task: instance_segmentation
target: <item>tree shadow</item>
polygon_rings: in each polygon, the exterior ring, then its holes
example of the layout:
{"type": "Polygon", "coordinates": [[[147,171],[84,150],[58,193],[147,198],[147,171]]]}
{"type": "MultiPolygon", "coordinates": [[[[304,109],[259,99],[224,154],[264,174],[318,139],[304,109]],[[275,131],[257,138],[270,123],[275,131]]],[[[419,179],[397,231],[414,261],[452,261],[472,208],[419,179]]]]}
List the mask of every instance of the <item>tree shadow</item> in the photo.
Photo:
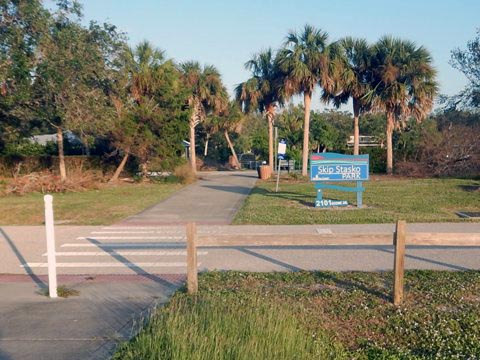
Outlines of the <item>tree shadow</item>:
{"type": "Polygon", "coordinates": [[[47,284],[42,281],[39,276],[37,276],[29,266],[26,260],[23,256],[19,250],[15,245],[13,241],[6,233],[1,227],[0,230],[0,234],[6,241],[15,255],[27,274],[37,286],[41,289],[47,289],[47,284]]]}

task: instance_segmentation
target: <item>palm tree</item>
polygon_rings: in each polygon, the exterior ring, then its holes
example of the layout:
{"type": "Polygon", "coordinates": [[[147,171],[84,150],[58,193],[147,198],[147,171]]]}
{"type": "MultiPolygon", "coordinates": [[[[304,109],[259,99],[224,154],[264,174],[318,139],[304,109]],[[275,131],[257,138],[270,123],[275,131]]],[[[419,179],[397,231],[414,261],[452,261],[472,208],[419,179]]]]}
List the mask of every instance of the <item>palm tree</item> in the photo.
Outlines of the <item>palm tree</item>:
{"type": "Polygon", "coordinates": [[[333,87],[333,91],[323,91],[322,98],[325,102],[332,102],[338,108],[343,104],[347,103],[351,97],[353,104],[354,126],[354,155],[359,155],[359,117],[361,113],[369,110],[371,104],[368,100],[368,94],[370,90],[371,78],[371,48],[365,39],[358,39],[349,37],[337,41],[338,56],[332,61],[337,62],[337,66],[331,67],[332,72],[331,76],[334,80],[333,87]]]}
{"type": "Polygon", "coordinates": [[[217,125],[218,129],[222,131],[232,154],[233,160],[237,169],[241,166],[239,161],[232,141],[229,135],[229,132],[233,132],[238,133],[241,131],[242,124],[244,117],[239,107],[237,102],[230,102],[225,110],[217,117],[215,122],[217,125]]]}
{"type": "Polygon", "coordinates": [[[268,49],[254,55],[252,59],[245,63],[245,68],[251,71],[252,77],[237,86],[235,90],[236,98],[244,112],[259,111],[265,114],[268,123],[269,141],[269,157],[268,164],[273,167],[273,125],[276,107],[283,104],[283,98],[279,90],[278,83],[280,78],[278,68],[277,68],[272,49],[268,49]]]}
{"type": "MultiPolygon", "coordinates": [[[[161,68],[165,63],[165,59],[164,52],[156,48],[147,41],[143,41],[134,48],[126,48],[121,57],[122,65],[118,75],[117,84],[118,90],[116,94],[111,96],[111,101],[116,111],[118,127],[114,127],[114,138],[119,139],[120,146],[123,153],[123,157],[120,163],[110,181],[113,182],[117,181],[127,162],[135,142],[135,135],[141,124],[134,121],[132,114],[139,110],[147,107],[151,109],[150,113],[154,112],[155,108],[158,106],[153,99],[161,81],[159,72],[161,68]]],[[[146,154],[146,150],[140,148],[143,146],[136,146],[141,159],[142,174],[146,176],[147,171],[146,154]]]]}
{"type": "Polygon", "coordinates": [[[329,57],[328,34],[321,30],[306,24],[301,32],[290,32],[287,36],[284,46],[279,52],[278,59],[278,63],[280,68],[284,73],[282,88],[286,97],[290,97],[296,94],[303,94],[304,100],[304,131],[302,161],[302,175],[307,177],[307,173],[309,150],[309,129],[311,100],[314,90],[319,83],[322,88],[329,89],[332,87],[332,82],[329,76],[329,71],[330,61],[329,57]]]}
{"type": "Polygon", "coordinates": [[[433,67],[430,53],[422,46],[418,47],[412,42],[386,36],[378,41],[373,47],[372,66],[373,76],[371,96],[373,102],[373,106],[386,112],[387,171],[388,175],[393,173],[393,152],[392,135],[395,127],[400,128],[405,122],[409,116],[414,117],[417,121],[421,121],[431,111],[434,98],[438,90],[438,86],[435,80],[436,72],[433,67]]]}
{"type": "Polygon", "coordinates": [[[222,83],[221,76],[217,69],[211,65],[206,65],[202,67],[198,62],[192,61],[181,64],[185,83],[189,90],[188,105],[191,112],[189,123],[190,129],[190,158],[192,171],[196,174],[195,127],[204,120],[209,112],[219,112],[224,109],[228,101],[228,95],[226,89],[222,83]]]}

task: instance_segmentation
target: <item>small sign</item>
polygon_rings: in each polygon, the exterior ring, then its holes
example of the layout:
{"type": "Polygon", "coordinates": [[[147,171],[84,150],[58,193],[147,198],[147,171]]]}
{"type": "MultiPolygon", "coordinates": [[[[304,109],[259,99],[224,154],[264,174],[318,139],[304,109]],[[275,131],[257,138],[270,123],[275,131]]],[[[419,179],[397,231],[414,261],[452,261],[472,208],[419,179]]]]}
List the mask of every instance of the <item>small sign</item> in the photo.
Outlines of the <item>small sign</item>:
{"type": "Polygon", "coordinates": [[[279,157],[282,156],[284,156],[286,153],[286,141],[282,139],[279,143],[278,146],[277,153],[279,157]]]}
{"type": "Polygon", "coordinates": [[[369,155],[346,155],[334,153],[316,153],[311,155],[311,169],[310,173],[311,177],[311,181],[359,181],[368,180],[369,176],[369,155]]]}
{"type": "Polygon", "coordinates": [[[348,202],[345,200],[337,200],[324,199],[320,200],[316,200],[315,205],[315,207],[326,208],[326,207],[348,206],[348,202]]]}

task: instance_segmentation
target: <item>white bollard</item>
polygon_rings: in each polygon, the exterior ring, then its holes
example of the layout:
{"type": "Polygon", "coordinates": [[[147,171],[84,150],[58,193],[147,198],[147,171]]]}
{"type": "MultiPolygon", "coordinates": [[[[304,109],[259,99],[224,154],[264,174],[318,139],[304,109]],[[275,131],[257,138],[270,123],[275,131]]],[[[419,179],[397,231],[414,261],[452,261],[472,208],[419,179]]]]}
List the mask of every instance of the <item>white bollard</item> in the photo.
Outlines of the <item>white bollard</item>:
{"type": "Polygon", "coordinates": [[[50,298],[57,298],[57,286],[56,263],[56,253],[55,244],[54,227],[53,204],[53,199],[52,195],[44,195],[45,211],[45,225],[47,245],[48,269],[49,294],[50,298]]]}

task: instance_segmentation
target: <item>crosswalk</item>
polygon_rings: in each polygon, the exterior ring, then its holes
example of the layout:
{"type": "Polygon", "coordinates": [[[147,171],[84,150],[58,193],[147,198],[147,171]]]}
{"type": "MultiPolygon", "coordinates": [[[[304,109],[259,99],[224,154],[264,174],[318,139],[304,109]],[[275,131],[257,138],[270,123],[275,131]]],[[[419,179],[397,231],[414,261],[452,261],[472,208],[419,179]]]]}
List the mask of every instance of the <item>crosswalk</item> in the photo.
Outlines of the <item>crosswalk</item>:
{"type": "MultiPolygon", "coordinates": [[[[78,237],[74,240],[57,245],[56,258],[56,267],[72,273],[110,273],[141,272],[150,273],[158,271],[165,272],[173,272],[186,271],[186,245],[185,228],[181,226],[141,226],[137,227],[110,226],[92,232],[87,236],[78,237]]],[[[47,253],[43,253],[40,261],[21,264],[22,268],[48,268],[47,253]]],[[[197,254],[199,257],[207,255],[207,251],[200,250],[197,254]]]]}

